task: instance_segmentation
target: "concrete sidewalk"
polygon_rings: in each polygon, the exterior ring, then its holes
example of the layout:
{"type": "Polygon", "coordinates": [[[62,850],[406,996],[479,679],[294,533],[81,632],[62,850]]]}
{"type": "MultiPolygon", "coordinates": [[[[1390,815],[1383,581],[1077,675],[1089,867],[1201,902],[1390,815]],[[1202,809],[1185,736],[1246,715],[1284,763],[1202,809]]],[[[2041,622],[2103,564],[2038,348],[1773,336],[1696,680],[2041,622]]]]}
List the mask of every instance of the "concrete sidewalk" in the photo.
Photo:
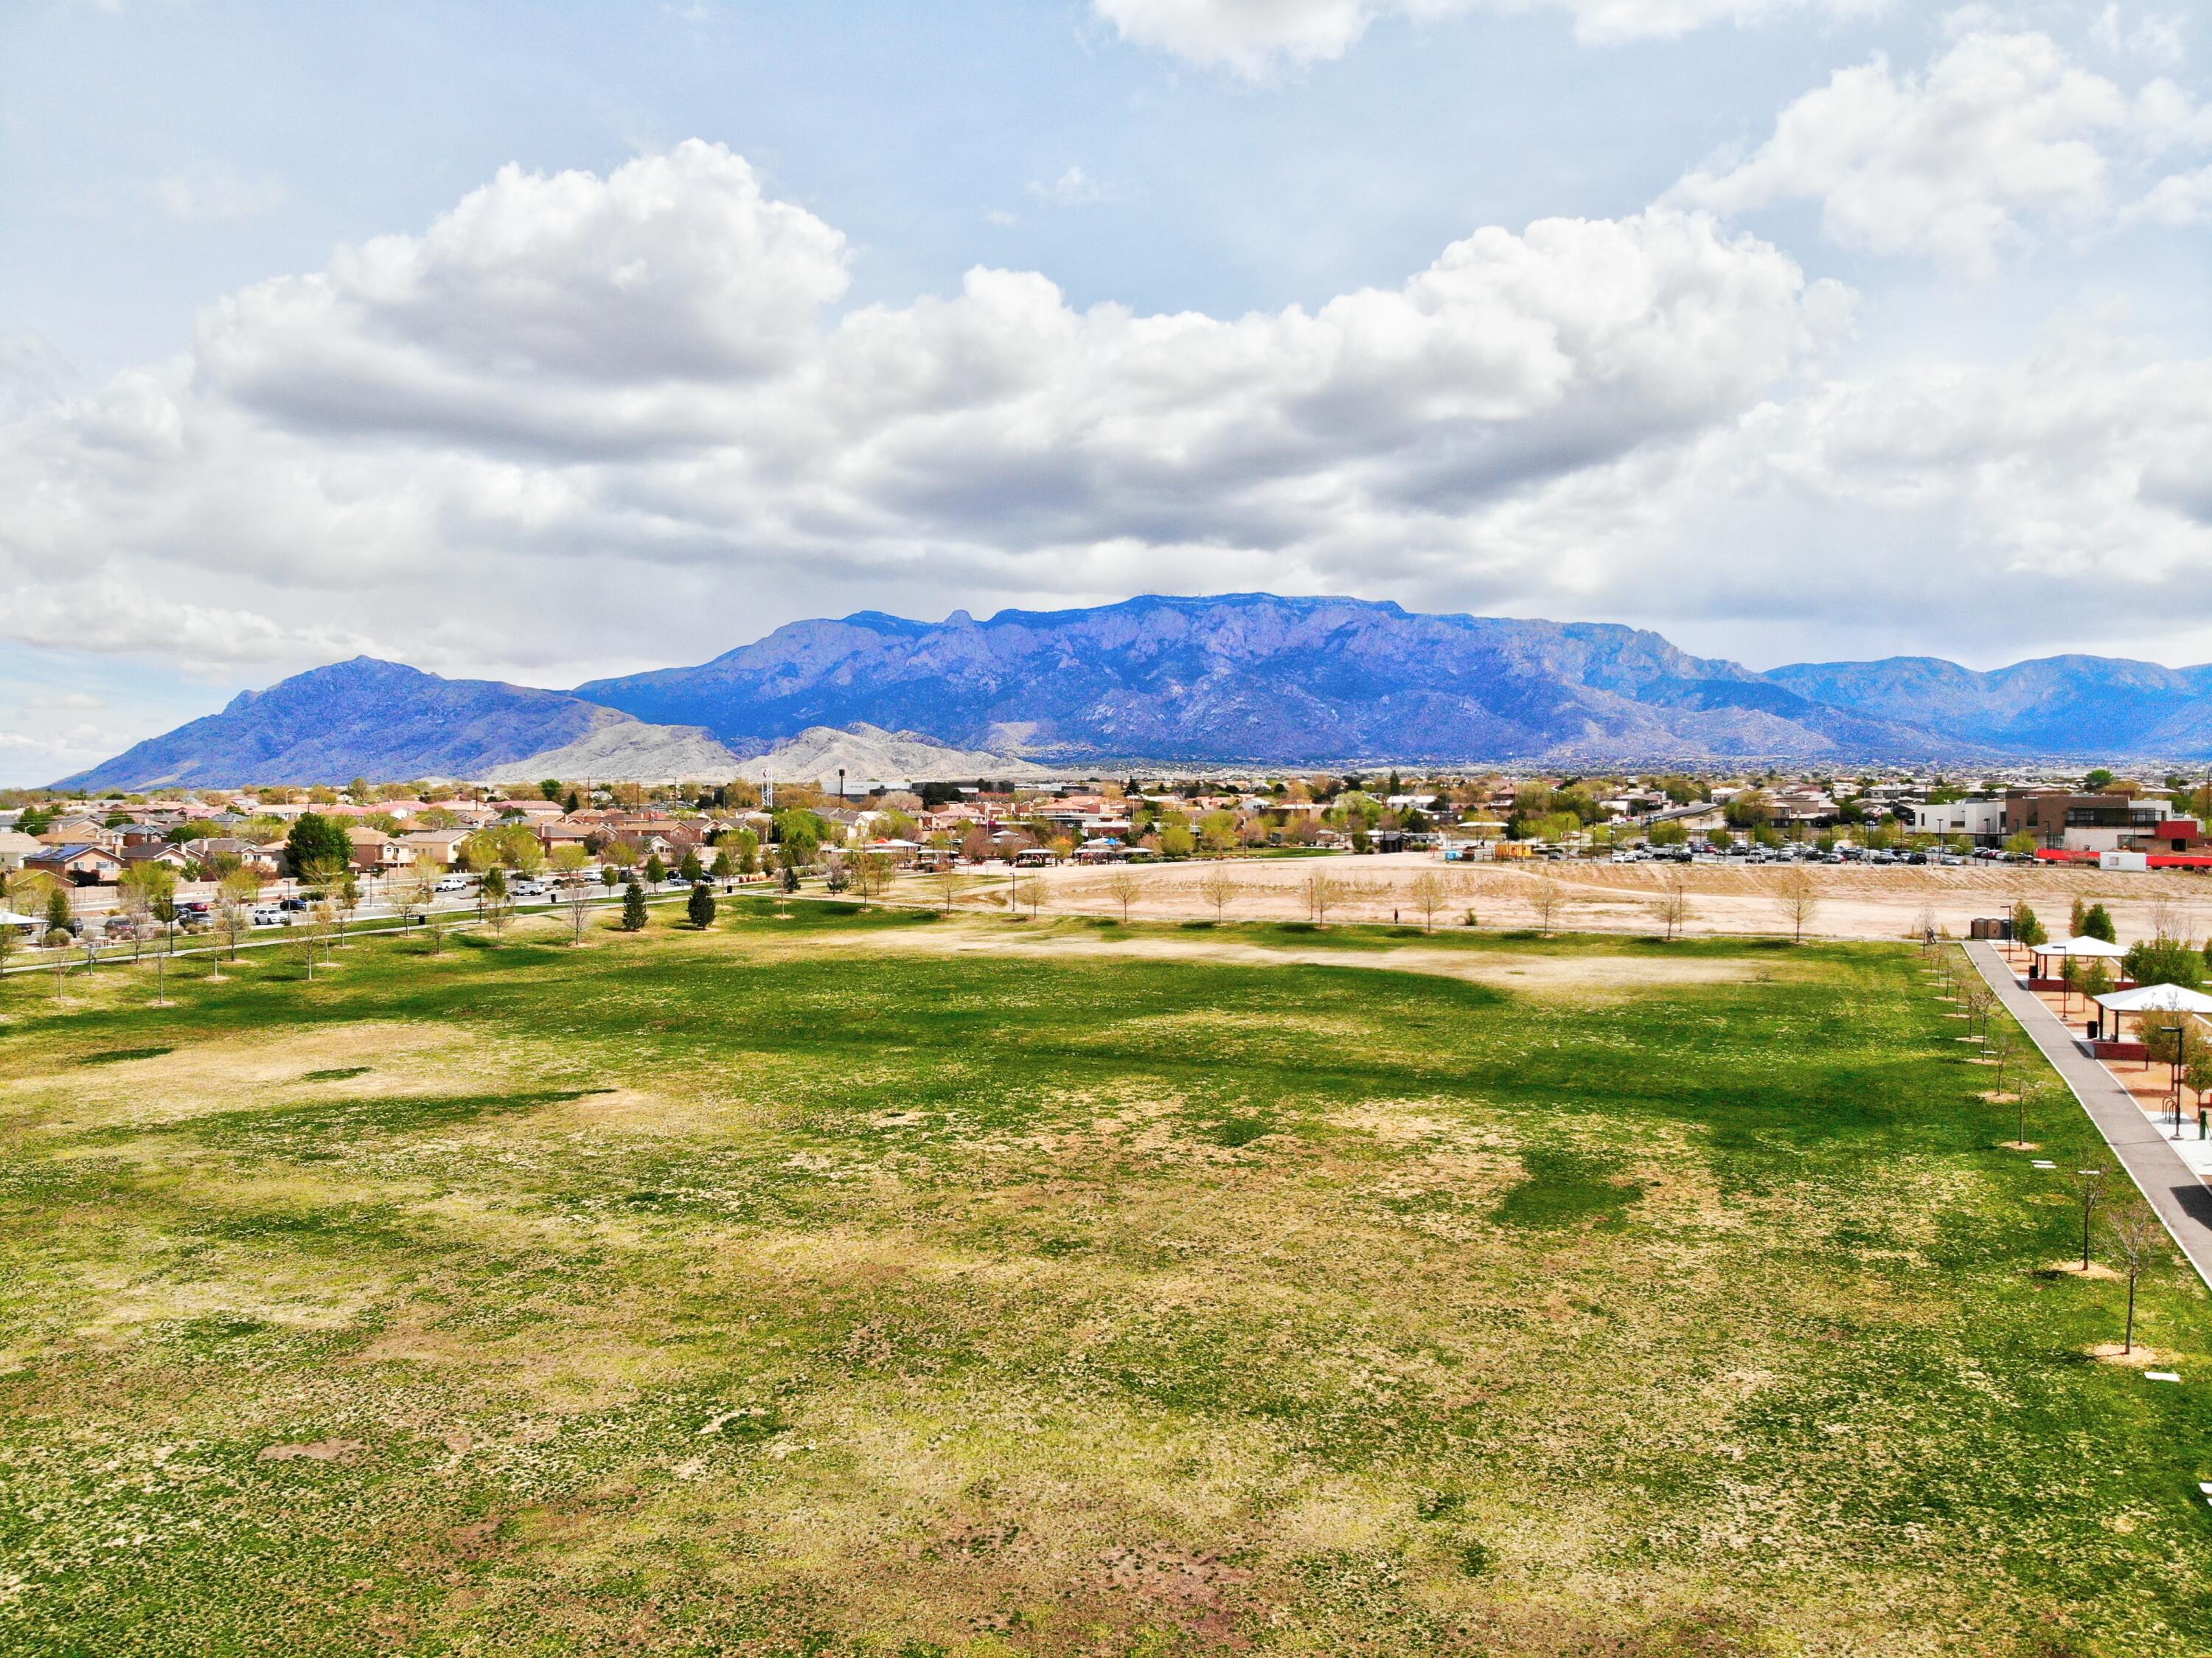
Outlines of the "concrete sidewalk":
{"type": "Polygon", "coordinates": [[[1966,945],[1966,953],[2003,1003],[2075,1094],[2119,1161],[2159,1216],[2208,1287],[2212,1289],[2212,1192],[2125,1088],[2083,1050],[2070,1027],[2025,987],[1991,943],[1979,940],[1966,945]]]}

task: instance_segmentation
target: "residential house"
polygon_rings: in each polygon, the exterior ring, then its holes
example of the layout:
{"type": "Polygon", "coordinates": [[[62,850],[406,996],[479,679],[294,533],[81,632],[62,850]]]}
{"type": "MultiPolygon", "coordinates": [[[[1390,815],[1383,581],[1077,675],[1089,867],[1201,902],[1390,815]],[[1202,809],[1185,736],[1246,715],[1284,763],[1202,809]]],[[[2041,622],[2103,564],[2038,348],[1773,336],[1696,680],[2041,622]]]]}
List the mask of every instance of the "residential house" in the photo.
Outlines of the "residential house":
{"type": "Polygon", "coordinates": [[[194,861],[186,846],[161,841],[126,844],[115,854],[126,868],[149,863],[161,863],[182,874],[191,871],[194,861]]]}
{"type": "Polygon", "coordinates": [[[413,831],[399,837],[400,844],[409,850],[410,863],[431,863],[450,869],[460,861],[460,847],[471,832],[459,829],[413,831]]]}
{"type": "Polygon", "coordinates": [[[46,845],[41,852],[25,859],[23,868],[52,875],[59,880],[76,886],[112,885],[118,880],[125,866],[120,856],[101,846],[87,842],[60,845],[46,845]]]}
{"type": "Polygon", "coordinates": [[[387,874],[414,862],[414,850],[382,830],[366,826],[355,826],[345,831],[351,847],[349,863],[354,869],[370,874],[387,874]]]}
{"type": "Polygon", "coordinates": [[[27,858],[37,856],[46,850],[45,844],[37,838],[12,829],[0,830],[0,873],[11,873],[22,868],[27,858]]]}

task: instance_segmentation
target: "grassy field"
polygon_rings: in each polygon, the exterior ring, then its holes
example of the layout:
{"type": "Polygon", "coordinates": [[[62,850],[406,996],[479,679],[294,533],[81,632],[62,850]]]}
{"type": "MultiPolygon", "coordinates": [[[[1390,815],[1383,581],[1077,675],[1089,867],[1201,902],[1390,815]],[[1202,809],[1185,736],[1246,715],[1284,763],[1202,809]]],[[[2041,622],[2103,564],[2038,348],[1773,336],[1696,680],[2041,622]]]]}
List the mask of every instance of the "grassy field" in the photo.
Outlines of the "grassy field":
{"type": "MultiPolygon", "coordinates": [[[[1899,948],[1479,936],[939,920],[756,899],[727,905],[716,930],[556,938],[357,943],[309,986],[292,951],[172,977],[173,1008],[152,1009],[150,970],[0,985],[0,1651],[48,1654],[2162,1654],[2212,1649],[2212,1352],[2202,1289],[2163,1260],[2145,1282],[2142,1329],[2183,1386],[2085,1356],[2118,1333],[2121,1286],[2056,1275],[2079,1214],[2024,1155],[1915,954],[1899,948]]],[[[2030,1135],[2069,1169],[2094,1152],[2087,1124],[2039,1076],[2030,1135]]]]}

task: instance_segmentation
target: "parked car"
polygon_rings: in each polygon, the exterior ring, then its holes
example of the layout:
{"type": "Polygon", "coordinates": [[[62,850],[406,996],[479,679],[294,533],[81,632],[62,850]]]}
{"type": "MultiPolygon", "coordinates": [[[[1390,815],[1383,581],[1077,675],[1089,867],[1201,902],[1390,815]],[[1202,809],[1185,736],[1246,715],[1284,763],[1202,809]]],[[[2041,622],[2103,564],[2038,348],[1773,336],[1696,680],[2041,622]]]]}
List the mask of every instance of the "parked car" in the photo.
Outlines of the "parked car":
{"type": "Polygon", "coordinates": [[[472,883],[467,876],[456,875],[441,878],[434,883],[434,891],[440,893],[465,893],[471,889],[472,883]]]}
{"type": "Polygon", "coordinates": [[[281,905],[258,905],[252,907],[249,912],[250,923],[254,928],[291,925],[291,917],[281,905]]]}

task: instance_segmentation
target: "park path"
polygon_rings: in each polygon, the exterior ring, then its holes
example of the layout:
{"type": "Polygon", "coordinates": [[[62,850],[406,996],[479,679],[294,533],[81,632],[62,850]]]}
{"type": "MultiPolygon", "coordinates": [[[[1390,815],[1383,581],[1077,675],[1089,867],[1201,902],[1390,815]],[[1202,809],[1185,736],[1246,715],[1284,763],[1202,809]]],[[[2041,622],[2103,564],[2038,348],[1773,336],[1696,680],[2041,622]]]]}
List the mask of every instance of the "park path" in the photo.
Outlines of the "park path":
{"type": "Polygon", "coordinates": [[[2015,972],[1988,941],[1977,941],[1966,944],[1967,954],[2007,1009],[2072,1090],[2118,1161],[2148,1201],[2208,1287],[2212,1289],[2212,1193],[2125,1088],[2084,1051],[2070,1027],[2019,982],[2015,972]]]}

